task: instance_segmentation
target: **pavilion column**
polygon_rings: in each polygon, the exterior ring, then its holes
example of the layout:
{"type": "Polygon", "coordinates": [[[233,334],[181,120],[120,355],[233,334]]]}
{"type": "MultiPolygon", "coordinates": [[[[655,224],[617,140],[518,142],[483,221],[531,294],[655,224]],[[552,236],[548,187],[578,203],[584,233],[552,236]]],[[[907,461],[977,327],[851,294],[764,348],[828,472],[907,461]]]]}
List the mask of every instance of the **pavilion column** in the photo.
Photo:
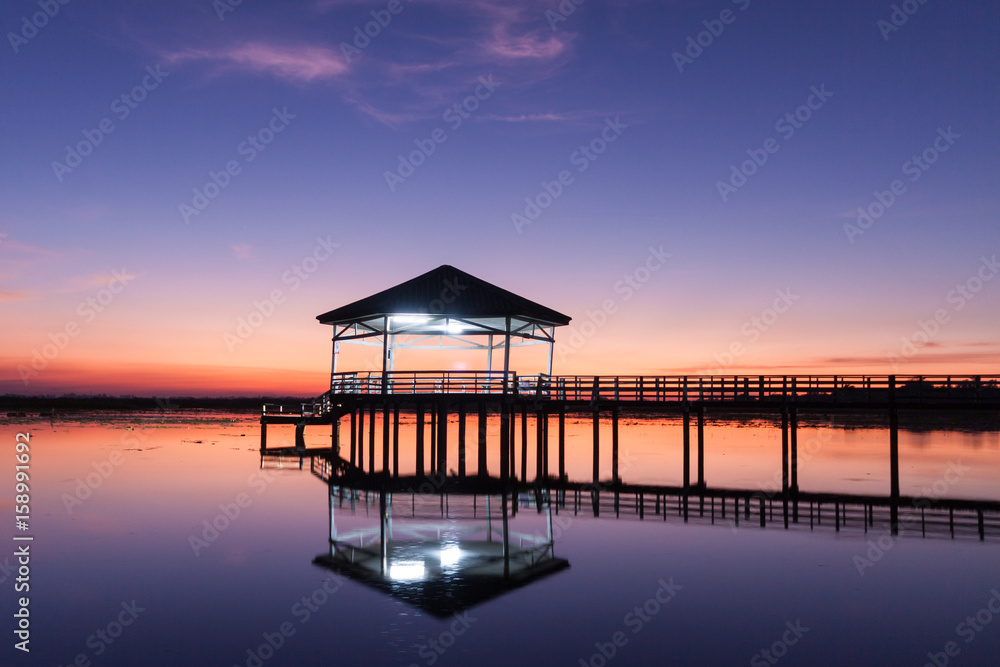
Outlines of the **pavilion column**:
{"type": "Polygon", "coordinates": [[[387,375],[389,352],[388,316],[383,316],[383,330],[382,334],[383,340],[382,367],[382,383],[381,392],[384,396],[388,390],[388,379],[387,375]]]}

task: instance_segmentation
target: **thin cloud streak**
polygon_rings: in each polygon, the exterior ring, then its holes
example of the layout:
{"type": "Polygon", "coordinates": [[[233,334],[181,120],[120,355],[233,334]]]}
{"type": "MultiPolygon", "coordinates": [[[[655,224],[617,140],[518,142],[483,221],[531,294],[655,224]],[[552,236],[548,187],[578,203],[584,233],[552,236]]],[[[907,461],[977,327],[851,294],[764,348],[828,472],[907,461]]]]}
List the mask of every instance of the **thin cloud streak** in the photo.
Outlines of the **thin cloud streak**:
{"type": "Polygon", "coordinates": [[[341,54],[330,48],[315,46],[280,46],[257,42],[249,42],[243,45],[209,49],[187,49],[165,55],[168,62],[177,63],[204,61],[217,63],[224,67],[271,75],[283,79],[309,83],[318,80],[326,80],[344,75],[349,69],[341,54]]]}

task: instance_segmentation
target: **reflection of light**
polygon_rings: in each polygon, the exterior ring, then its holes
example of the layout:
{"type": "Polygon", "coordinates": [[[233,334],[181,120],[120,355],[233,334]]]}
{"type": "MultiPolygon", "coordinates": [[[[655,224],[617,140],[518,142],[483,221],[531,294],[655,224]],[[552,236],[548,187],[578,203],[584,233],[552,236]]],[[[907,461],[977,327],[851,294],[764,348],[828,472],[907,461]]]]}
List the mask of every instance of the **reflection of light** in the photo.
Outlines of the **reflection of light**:
{"type": "Polygon", "coordinates": [[[390,564],[389,573],[391,579],[402,581],[410,581],[423,579],[425,572],[425,564],[421,561],[400,561],[402,562],[390,564]]]}
{"type": "Polygon", "coordinates": [[[449,321],[446,325],[446,329],[448,333],[460,333],[464,332],[465,328],[463,324],[449,321]]]}
{"type": "Polygon", "coordinates": [[[449,546],[441,550],[440,555],[440,562],[442,567],[447,567],[456,565],[462,556],[462,550],[457,546],[449,546]]]}

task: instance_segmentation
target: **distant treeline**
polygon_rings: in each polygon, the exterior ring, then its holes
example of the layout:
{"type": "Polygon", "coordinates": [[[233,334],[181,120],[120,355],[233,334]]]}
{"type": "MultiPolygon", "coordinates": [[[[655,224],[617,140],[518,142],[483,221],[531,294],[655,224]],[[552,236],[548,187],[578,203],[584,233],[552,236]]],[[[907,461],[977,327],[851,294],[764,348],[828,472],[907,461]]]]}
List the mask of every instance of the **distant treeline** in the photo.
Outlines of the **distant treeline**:
{"type": "Polygon", "coordinates": [[[46,415],[100,410],[132,412],[161,412],[168,413],[175,410],[207,410],[259,414],[264,403],[298,404],[302,402],[311,403],[314,398],[288,397],[147,397],[125,396],[30,396],[2,395],[0,399],[0,416],[5,416],[9,413],[26,413],[30,415],[46,415]]]}

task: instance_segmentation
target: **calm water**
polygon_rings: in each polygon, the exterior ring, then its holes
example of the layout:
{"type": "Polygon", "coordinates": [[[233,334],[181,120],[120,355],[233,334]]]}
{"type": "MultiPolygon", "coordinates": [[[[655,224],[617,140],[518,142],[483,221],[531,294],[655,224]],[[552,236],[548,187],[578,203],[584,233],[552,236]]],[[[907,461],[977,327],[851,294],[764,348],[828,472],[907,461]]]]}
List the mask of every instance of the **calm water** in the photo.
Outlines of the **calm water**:
{"type": "MultiPolygon", "coordinates": [[[[185,416],[150,416],[81,422],[48,421],[0,427],[0,439],[12,454],[17,432],[31,432],[31,653],[13,650],[14,574],[3,571],[5,664],[90,665],[563,665],[911,665],[940,664],[996,665],[1000,647],[1000,604],[1000,538],[889,538],[886,529],[816,530],[681,522],[675,517],[594,518],[564,510],[555,517],[555,551],[570,567],[474,607],[462,616],[440,619],[351,579],[338,579],[311,561],[329,548],[328,488],[306,469],[260,470],[257,420],[216,415],[199,423],[185,416]],[[206,536],[205,521],[229,526],[206,536]],[[872,563],[859,574],[858,557],[872,563]]],[[[1000,500],[1000,440],[997,433],[928,432],[900,434],[902,494],[947,484],[947,496],[1000,500]]],[[[802,490],[884,494],[888,488],[887,433],[879,429],[842,429],[814,423],[800,432],[800,452],[812,452],[799,468],[802,490]]],[[[767,489],[780,465],[780,434],[774,428],[711,424],[706,435],[706,477],[710,485],[767,489]]],[[[629,482],[679,483],[679,426],[631,421],[622,431],[622,477],[629,482]]],[[[568,467],[571,478],[584,479],[590,470],[589,422],[570,421],[568,467]]],[[[335,510],[338,531],[378,526],[378,507],[361,502],[335,510]]],[[[511,523],[512,531],[544,534],[544,517],[525,507],[511,523]]],[[[2,496],[5,516],[13,530],[12,470],[2,496]]],[[[271,430],[269,443],[290,442],[291,431],[271,430]]],[[[321,445],[330,442],[318,429],[307,441],[321,445]]],[[[16,565],[10,545],[3,552],[4,565],[16,565]]]]}

